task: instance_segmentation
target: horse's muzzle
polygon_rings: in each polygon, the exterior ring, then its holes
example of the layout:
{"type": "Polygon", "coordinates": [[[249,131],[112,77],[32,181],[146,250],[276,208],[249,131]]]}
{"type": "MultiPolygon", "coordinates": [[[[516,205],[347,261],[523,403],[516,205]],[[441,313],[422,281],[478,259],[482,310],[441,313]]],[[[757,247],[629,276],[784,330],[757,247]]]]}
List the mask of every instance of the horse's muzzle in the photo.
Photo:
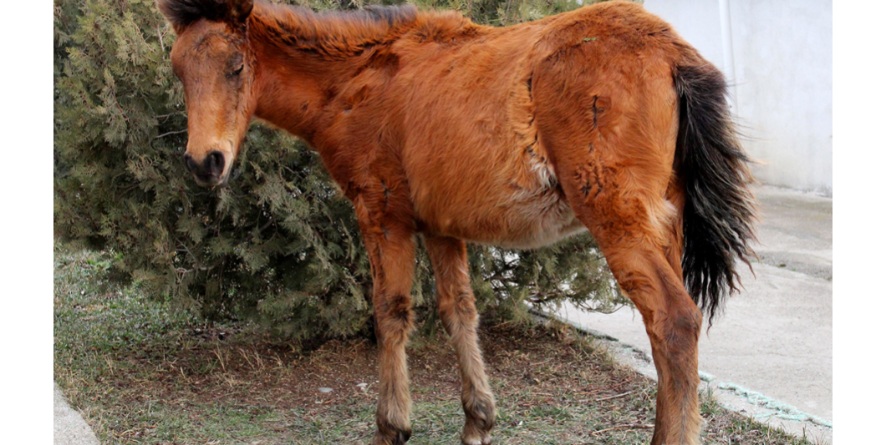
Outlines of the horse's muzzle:
{"type": "Polygon", "coordinates": [[[223,182],[222,175],[225,169],[225,156],[219,151],[212,151],[200,162],[195,161],[193,157],[187,153],[184,154],[184,158],[186,167],[194,176],[196,182],[202,186],[216,186],[223,182]]]}

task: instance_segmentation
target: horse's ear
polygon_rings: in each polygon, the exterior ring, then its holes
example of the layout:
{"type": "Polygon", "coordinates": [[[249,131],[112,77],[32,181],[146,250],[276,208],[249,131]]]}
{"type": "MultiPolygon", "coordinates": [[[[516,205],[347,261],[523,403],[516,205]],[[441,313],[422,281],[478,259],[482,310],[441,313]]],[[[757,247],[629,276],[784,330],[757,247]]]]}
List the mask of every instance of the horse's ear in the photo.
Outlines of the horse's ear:
{"type": "Polygon", "coordinates": [[[172,24],[176,33],[181,34],[188,25],[200,19],[207,19],[213,21],[226,22],[236,28],[243,26],[253,9],[253,0],[156,0],[157,7],[168,21],[172,24]]]}
{"type": "Polygon", "coordinates": [[[172,26],[176,34],[181,34],[187,24],[188,19],[190,18],[188,13],[190,12],[181,7],[178,3],[172,0],[156,0],[155,2],[157,7],[161,13],[172,26]]]}
{"type": "Polygon", "coordinates": [[[230,24],[236,26],[243,25],[253,10],[254,0],[228,0],[228,19],[230,24]]]}

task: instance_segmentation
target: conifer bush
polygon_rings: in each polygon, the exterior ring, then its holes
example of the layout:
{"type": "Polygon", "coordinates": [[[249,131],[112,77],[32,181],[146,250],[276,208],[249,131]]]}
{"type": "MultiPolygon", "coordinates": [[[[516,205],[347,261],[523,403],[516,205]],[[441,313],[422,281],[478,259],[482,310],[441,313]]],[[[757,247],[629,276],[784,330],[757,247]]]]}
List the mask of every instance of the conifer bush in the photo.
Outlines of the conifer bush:
{"type": "MultiPolygon", "coordinates": [[[[369,265],[351,205],[330,180],[319,158],[300,140],[255,122],[250,126],[229,185],[209,190],[196,185],[181,160],[187,140],[183,90],[171,71],[169,52],[175,36],[151,0],[55,0],[54,16],[55,236],[113,254],[112,272],[140,287],[145,294],[208,319],[256,320],[278,333],[295,339],[352,335],[368,331],[371,315],[371,278],[369,265]]],[[[470,263],[479,309],[507,319],[526,318],[526,302],[555,303],[566,300],[603,310],[624,303],[593,240],[585,234],[549,248],[519,253],[484,246],[470,246],[470,263]]],[[[563,0],[452,0],[436,2],[420,0],[419,8],[458,9],[479,23],[508,25],[580,6],[563,0]]],[[[414,299],[419,321],[434,320],[433,276],[426,255],[418,254],[414,299]]],[[[365,2],[308,0],[296,2],[317,10],[359,8],[365,2]]]]}

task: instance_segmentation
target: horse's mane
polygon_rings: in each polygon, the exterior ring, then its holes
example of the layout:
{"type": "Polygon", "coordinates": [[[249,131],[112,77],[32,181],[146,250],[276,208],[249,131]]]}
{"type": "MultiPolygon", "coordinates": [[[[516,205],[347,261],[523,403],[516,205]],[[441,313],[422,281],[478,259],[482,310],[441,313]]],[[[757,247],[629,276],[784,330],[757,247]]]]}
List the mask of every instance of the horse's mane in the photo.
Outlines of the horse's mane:
{"type": "MultiPolygon", "coordinates": [[[[421,12],[413,5],[393,6],[370,6],[360,10],[315,12],[306,7],[271,3],[264,0],[254,0],[254,6],[249,17],[251,35],[272,42],[285,49],[308,51],[333,59],[357,54],[369,47],[396,38],[411,29],[415,29],[423,40],[452,40],[463,34],[470,35],[485,27],[474,24],[459,13],[451,11],[441,12],[421,12]]],[[[200,19],[221,22],[227,21],[230,14],[228,4],[230,0],[157,0],[158,7],[179,32],[200,19]]]]}
{"type": "MultiPolygon", "coordinates": [[[[270,3],[263,0],[255,0],[250,19],[253,31],[267,38],[292,48],[313,50],[330,55],[348,53],[382,41],[392,30],[415,22],[420,12],[412,5],[383,7],[371,6],[361,10],[317,13],[306,7],[270,3]]],[[[229,18],[229,7],[226,0],[157,0],[158,7],[178,31],[201,19],[223,22],[229,18]]]]}
{"type": "Polygon", "coordinates": [[[368,46],[382,42],[391,33],[392,29],[404,27],[415,22],[419,14],[418,10],[412,5],[383,7],[371,6],[361,10],[347,11],[333,11],[317,13],[306,7],[272,4],[261,1],[256,1],[251,19],[256,26],[251,26],[251,32],[258,34],[292,48],[315,51],[331,56],[351,54],[368,46]]]}

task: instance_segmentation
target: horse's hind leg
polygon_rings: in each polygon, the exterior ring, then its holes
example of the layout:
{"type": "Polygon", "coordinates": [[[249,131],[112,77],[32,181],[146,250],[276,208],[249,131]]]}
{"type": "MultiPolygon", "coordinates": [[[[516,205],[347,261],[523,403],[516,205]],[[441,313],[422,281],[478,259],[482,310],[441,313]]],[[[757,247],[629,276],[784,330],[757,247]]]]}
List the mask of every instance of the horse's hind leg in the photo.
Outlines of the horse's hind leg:
{"type": "Polygon", "coordinates": [[[537,70],[533,93],[540,107],[535,121],[539,129],[539,140],[548,153],[563,191],[577,218],[586,225],[602,251],[617,282],[641,313],[651,345],[658,378],[656,418],[652,444],[698,445],[701,420],[698,409],[697,345],[702,323],[702,314],[684,287],[680,266],[681,245],[680,215],[684,194],[673,167],[679,120],[678,99],[670,63],[653,52],[639,64],[633,55],[619,54],[617,45],[581,46],[562,56],[591,57],[584,52],[600,51],[609,53],[592,55],[598,59],[609,58],[612,65],[620,68],[591,75],[579,75],[572,71],[576,67],[552,59],[537,70]]]}
{"type": "MultiPolygon", "coordinates": [[[[698,410],[698,394],[697,346],[702,320],[701,313],[684,288],[680,277],[666,256],[665,246],[656,241],[656,237],[644,230],[644,224],[634,224],[643,213],[633,214],[639,208],[620,207],[615,201],[632,202],[632,198],[622,197],[609,203],[614,206],[604,210],[581,203],[577,206],[581,219],[586,222],[604,254],[611,270],[620,286],[633,302],[642,316],[651,345],[658,378],[658,392],[656,406],[656,420],[652,444],[697,444],[701,420],[698,410]]],[[[643,206],[634,200],[636,207],[643,206]]]]}
{"type": "Polygon", "coordinates": [[[552,126],[543,139],[549,148],[562,189],[577,217],[586,225],[598,243],[616,280],[641,313],[651,345],[658,378],[655,427],[652,444],[698,444],[701,421],[698,409],[697,345],[702,321],[701,313],[685,289],[679,267],[680,249],[679,211],[683,204],[681,187],[673,181],[673,148],[676,142],[676,113],[669,79],[665,79],[659,90],[664,97],[656,97],[654,91],[648,92],[646,105],[660,103],[660,108],[629,109],[629,100],[611,101],[605,115],[599,116],[598,122],[574,122],[570,125],[552,126]],[[584,128],[592,131],[567,132],[564,128],[584,128]]]}
{"type": "Polygon", "coordinates": [[[674,261],[679,255],[679,231],[673,229],[678,218],[674,204],[665,199],[664,190],[656,191],[654,186],[625,178],[649,177],[650,172],[619,171],[599,165],[575,163],[566,168],[574,169],[572,173],[562,172],[561,184],[578,218],[587,226],[599,245],[616,280],[641,313],[651,345],[658,378],[655,431],[652,444],[697,444],[701,420],[698,410],[698,395],[697,346],[702,320],[701,313],[684,288],[679,271],[679,263],[674,261]]]}
{"type": "Polygon", "coordinates": [[[425,241],[436,279],[438,305],[440,316],[455,348],[462,380],[462,402],[466,418],[466,422],[462,436],[462,442],[466,445],[478,445],[491,443],[490,432],[493,426],[496,412],[494,398],[487,382],[482,356],[478,344],[476,331],[477,319],[474,296],[471,289],[467,261],[466,247],[463,241],[451,238],[426,236],[425,241]]]}

